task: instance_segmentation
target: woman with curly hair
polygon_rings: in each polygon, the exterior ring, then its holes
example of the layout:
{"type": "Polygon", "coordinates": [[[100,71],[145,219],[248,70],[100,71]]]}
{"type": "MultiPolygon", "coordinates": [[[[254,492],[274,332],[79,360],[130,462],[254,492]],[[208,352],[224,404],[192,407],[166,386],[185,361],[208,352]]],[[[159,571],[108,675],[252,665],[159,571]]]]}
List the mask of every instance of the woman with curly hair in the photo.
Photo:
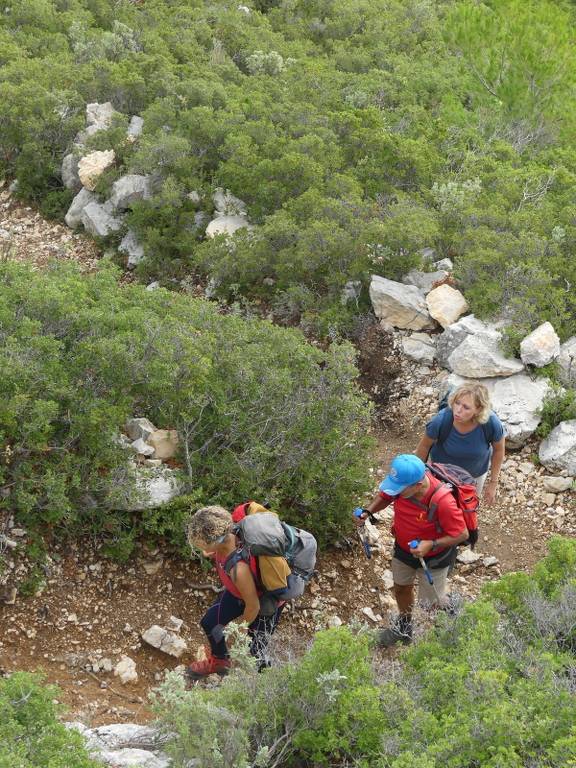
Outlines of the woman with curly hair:
{"type": "Polygon", "coordinates": [[[456,465],[465,469],[475,478],[479,495],[483,494],[484,501],[489,505],[494,502],[501,468],[505,455],[505,432],[501,421],[491,409],[489,393],[485,385],[472,382],[463,384],[452,391],[448,398],[448,406],[440,410],[427,424],[425,434],[416,447],[415,454],[425,462],[430,455],[430,461],[456,465]],[[490,478],[486,484],[488,473],[490,478]]]}

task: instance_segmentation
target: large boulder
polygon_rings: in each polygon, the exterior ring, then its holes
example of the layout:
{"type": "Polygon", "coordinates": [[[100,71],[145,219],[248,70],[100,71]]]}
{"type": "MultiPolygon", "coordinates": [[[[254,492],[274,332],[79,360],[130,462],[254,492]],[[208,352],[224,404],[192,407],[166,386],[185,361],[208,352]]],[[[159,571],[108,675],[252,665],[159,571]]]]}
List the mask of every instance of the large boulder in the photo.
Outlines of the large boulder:
{"type": "Polygon", "coordinates": [[[456,289],[447,284],[443,284],[431,290],[426,297],[426,302],[430,315],[444,328],[445,328],[457,321],[462,315],[468,311],[468,305],[462,293],[456,289]]]}
{"type": "Polygon", "coordinates": [[[147,442],[154,450],[154,454],[155,458],[164,460],[176,456],[178,449],[178,434],[176,430],[157,429],[147,438],[147,442]]]}
{"type": "Polygon", "coordinates": [[[576,387],[576,336],[573,336],[561,345],[559,355],[557,359],[559,370],[559,377],[562,383],[569,387],[576,387]]]}
{"type": "Polygon", "coordinates": [[[92,202],[97,203],[98,198],[93,192],[82,188],[78,194],[74,198],[65,216],[65,222],[67,226],[73,229],[79,227],[82,222],[81,216],[84,208],[92,202]]]}
{"type": "Polygon", "coordinates": [[[373,274],[369,291],[374,311],[378,318],[397,328],[419,330],[434,328],[434,321],[429,315],[423,295],[415,286],[407,285],[384,278],[373,274]]]}
{"type": "MultiPolygon", "coordinates": [[[[483,379],[482,383],[488,388],[493,409],[503,423],[506,429],[506,440],[508,445],[513,448],[520,448],[532,436],[540,422],[540,414],[544,399],[550,390],[550,385],[547,380],[541,378],[533,380],[525,373],[519,373],[506,378],[497,378],[483,379]]],[[[448,386],[455,387],[469,380],[451,373],[447,381],[448,386]]]]}
{"type": "MultiPolygon", "coordinates": [[[[91,754],[99,763],[112,768],[168,768],[172,763],[171,759],[161,749],[167,741],[167,737],[159,731],[148,726],[128,723],[104,725],[91,729],[78,722],[66,724],[68,728],[74,729],[81,733],[91,754]]],[[[190,766],[195,765],[196,761],[190,761],[190,766]]]]}
{"type": "Polygon", "coordinates": [[[436,356],[439,363],[444,367],[448,367],[448,360],[453,351],[462,343],[467,336],[471,335],[493,340],[497,342],[501,339],[501,333],[493,326],[488,325],[484,323],[471,314],[464,317],[445,328],[444,332],[437,337],[436,346],[436,356]]]}
{"type": "Polygon", "coordinates": [[[110,201],[114,208],[120,210],[124,210],[130,207],[136,201],[147,199],[151,196],[150,178],[148,176],[136,174],[129,174],[123,176],[113,183],[110,201]]]}
{"type": "Polygon", "coordinates": [[[448,364],[452,372],[470,378],[506,377],[522,371],[524,367],[521,361],[505,357],[500,350],[496,340],[478,336],[467,336],[462,342],[451,354],[448,359],[448,364]]]}
{"type": "Polygon", "coordinates": [[[547,469],[555,471],[563,471],[567,473],[571,476],[576,476],[576,419],[562,422],[556,426],[548,436],[541,444],[539,450],[539,457],[540,461],[547,469]]]}
{"type": "Polygon", "coordinates": [[[83,188],[78,173],[78,159],[75,154],[69,153],[63,158],[61,169],[61,176],[63,184],[67,189],[70,189],[77,193],[83,188]]]}
{"type": "Polygon", "coordinates": [[[88,127],[95,128],[98,130],[106,130],[111,126],[113,118],[116,112],[111,102],[99,103],[96,102],[87,104],[86,109],[86,124],[88,127]]]}
{"type": "Polygon", "coordinates": [[[553,361],[560,353],[560,340],[550,322],[545,322],[523,339],[520,345],[520,356],[524,364],[538,367],[542,367],[553,361]]]}
{"type": "Polygon", "coordinates": [[[144,249],[133,231],[129,230],[123,238],[118,247],[119,252],[128,255],[127,266],[128,269],[132,269],[140,263],[144,259],[145,255],[144,249]]]}
{"type": "Polygon", "coordinates": [[[433,288],[435,283],[437,283],[445,279],[448,275],[447,271],[440,269],[441,270],[430,272],[425,272],[416,270],[412,270],[402,278],[402,282],[406,284],[415,286],[424,294],[429,293],[433,288]]]}
{"type": "Polygon", "coordinates": [[[114,215],[112,206],[107,202],[103,204],[95,202],[91,202],[83,208],[80,217],[83,224],[87,232],[97,237],[105,237],[121,229],[123,222],[123,218],[114,215]]]}
{"type": "Polygon", "coordinates": [[[126,424],[126,432],[132,440],[142,439],[146,441],[151,434],[157,430],[156,426],[148,419],[144,417],[136,417],[128,420],[126,424]]]}
{"type": "Polygon", "coordinates": [[[239,229],[243,228],[252,229],[252,227],[244,216],[236,215],[219,215],[208,224],[205,231],[207,237],[212,238],[221,234],[232,235],[239,229]]]}
{"type": "Polygon", "coordinates": [[[102,174],[114,164],[115,160],[115,154],[114,150],[105,150],[103,151],[94,151],[83,157],[78,162],[78,174],[81,182],[84,187],[89,190],[94,191],[98,180],[102,174]]]}

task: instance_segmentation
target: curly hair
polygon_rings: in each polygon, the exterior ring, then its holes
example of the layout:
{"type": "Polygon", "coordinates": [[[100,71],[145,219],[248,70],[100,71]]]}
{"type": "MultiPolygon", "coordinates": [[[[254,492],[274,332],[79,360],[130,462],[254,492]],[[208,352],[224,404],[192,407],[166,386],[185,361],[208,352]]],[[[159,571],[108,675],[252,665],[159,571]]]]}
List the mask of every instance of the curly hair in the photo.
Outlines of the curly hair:
{"type": "Polygon", "coordinates": [[[477,409],[479,409],[475,419],[480,425],[488,422],[492,408],[491,405],[489,392],[486,386],[477,382],[472,382],[460,385],[451,392],[448,398],[448,404],[451,409],[455,401],[461,397],[467,395],[471,396],[477,409]]]}
{"type": "Polygon", "coordinates": [[[187,522],[185,527],[187,540],[190,545],[199,540],[209,544],[216,543],[225,536],[232,531],[233,522],[231,514],[221,506],[213,505],[198,509],[191,518],[187,522]]]}

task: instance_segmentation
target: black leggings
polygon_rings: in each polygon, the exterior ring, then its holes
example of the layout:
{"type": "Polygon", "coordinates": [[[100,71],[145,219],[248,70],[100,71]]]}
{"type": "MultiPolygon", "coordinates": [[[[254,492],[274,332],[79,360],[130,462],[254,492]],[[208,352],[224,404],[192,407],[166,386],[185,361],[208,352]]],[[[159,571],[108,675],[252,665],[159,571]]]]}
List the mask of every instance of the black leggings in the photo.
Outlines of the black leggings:
{"type": "MultiPolygon", "coordinates": [[[[228,658],[228,650],[224,639],[216,640],[212,637],[212,630],[219,625],[226,625],[241,616],[244,610],[244,602],[225,589],[219,600],[210,607],[202,619],[201,624],[210,644],[212,655],[218,658],[228,658]]],[[[277,626],[284,605],[283,604],[270,616],[257,616],[248,629],[248,633],[251,640],[250,649],[251,655],[257,658],[261,663],[265,662],[266,649],[270,638],[277,626]]]]}

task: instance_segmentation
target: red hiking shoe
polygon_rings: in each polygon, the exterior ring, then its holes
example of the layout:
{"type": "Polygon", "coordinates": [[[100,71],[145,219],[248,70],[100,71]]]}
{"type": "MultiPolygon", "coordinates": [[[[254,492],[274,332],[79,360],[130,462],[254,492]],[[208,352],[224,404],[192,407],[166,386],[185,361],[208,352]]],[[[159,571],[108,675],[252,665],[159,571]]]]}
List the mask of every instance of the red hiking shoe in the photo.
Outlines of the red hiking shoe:
{"type": "Polygon", "coordinates": [[[227,674],[230,669],[231,665],[230,659],[221,659],[209,654],[207,658],[203,660],[194,662],[186,668],[186,675],[189,680],[193,681],[198,680],[213,674],[217,674],[223,676],[227,674]]]}

